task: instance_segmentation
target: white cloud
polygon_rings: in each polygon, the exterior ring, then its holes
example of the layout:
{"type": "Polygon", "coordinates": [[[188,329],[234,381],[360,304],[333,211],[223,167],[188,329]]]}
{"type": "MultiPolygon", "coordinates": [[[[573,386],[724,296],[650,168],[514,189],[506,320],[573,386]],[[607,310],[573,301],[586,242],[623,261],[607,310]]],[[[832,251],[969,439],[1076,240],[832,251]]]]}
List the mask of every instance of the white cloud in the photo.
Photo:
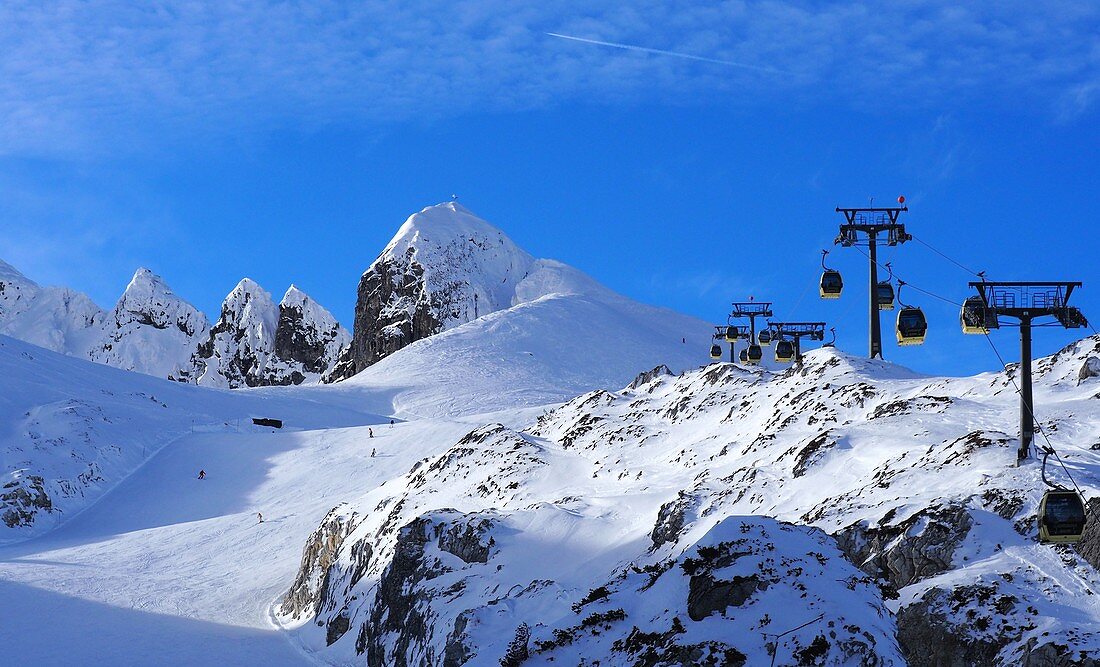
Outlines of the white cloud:
{"type": "Polygon", "coordinates": [[[737,0],[706,4],[668,1],[559,3],[462,1],[456,2],[140,2],[102,0],[89,2],[11,2],[0,5],[0,142],[7,153],[94,153],[176,134],[238,133],[281,124],[375,123],[488,109],[536,108],[566,100],[630,101],[645,99],[679,102],[838,104],[887,108],[945,104],[1002,105],[1065,99],[1063,114],[1080,114],[1091,105],[1100,71],[1100,5],[1079,2],[955,4],[946,2],[824,3],[737,0]],[[792,72],[789,76],[563,41],[545,35],[550,31],[792,72]]]}

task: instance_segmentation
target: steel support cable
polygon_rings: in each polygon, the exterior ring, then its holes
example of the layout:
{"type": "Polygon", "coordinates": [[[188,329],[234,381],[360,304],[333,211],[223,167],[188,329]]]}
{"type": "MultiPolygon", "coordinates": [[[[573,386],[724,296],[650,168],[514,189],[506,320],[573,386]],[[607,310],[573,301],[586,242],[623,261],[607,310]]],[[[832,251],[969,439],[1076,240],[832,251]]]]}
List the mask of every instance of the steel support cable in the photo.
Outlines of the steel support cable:
{"type": "MultiPolygon", "coordinates": [[[[896,271],[886,268],[884,264],[875,261],[875,264],[880,268],[891,272],[895,279],[914,289],[927,295],[958,307],[962,307],[962,304],[953,300],[924,289],[910,282],[901,278],[896,271]]],[[[870,255],[859,248],[855,247],[858,251],[870,260],[870,255]]]]}
{"type": "Polygon", "coordinates": [[[910,235],[912,238],[943,258],[955,265],[966,272],[979,277],[982,277],[982,273],[974,271],[952,258],[915,235],[910,235]]]}

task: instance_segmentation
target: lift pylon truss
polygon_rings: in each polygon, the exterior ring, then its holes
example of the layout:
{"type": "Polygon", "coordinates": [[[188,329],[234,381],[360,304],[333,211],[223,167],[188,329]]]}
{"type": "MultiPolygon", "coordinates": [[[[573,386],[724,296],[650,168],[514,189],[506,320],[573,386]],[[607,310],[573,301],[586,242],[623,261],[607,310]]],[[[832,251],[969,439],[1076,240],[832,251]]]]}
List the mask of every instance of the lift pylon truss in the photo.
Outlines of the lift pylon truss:
{"type": "Polygon", "coordinates": [[[1020,417],[1020,436],[1017,457],[1019,463],[1029,456],[1030,446],[1034,438],[1035,420],[1032,379],[1032,321],[1037,318],[1052,316],[1065,328],[1076,328],[1086,326],[1087,320],[1078,308],[1067,305],[1073,290],[1083,284],[1075,281],[1027,282],[983,281],[969,283],[978,293],[987,308],[996,316],[1017,319],[1019,323],[1021,349],[1019,369],[1020,417]]]}

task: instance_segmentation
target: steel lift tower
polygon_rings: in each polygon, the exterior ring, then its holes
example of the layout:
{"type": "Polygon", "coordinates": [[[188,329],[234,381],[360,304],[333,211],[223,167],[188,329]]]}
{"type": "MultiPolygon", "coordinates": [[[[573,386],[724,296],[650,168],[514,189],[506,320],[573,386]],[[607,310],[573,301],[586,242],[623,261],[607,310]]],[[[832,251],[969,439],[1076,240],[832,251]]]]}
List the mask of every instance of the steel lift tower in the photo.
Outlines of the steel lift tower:
{"type": "Polygon", "coordinates": [[[772,302],[756,302],[750,299],[750,301],[744,302],[733,302],[729,318],[734,319],[749,318],[749,336],[750,344],[756,344],[757,340],[757,335],[755,321],[756,317],[769,318],[773,316],[772,306],[772,302]]]}
{"type": "MultiPolygon", "coordinates": [[[[836,208],[836,212],[842,213],[846,221],[840,228],[834,243],[846,247],[867,244],[869,259],[869,311],[870,315],[869,344],[869,358],[882,358],[881,328],[877,295],[878,278],[877,247],[880,234],[885,234],[885,241],[888,246],[894,246],[912,239],[912,236],[906,233],[904,224],[897,223],[900,214],[909,210],[903,205],[898,207],[836,208]],[[860,240],[862,234],[866,241],[860,240]]],[[[904,197],[898,197],[899,204],[904,204],[904,197]]]]}
{"type": "Polygon", "coordinates": [[[1081,286],[1080,282],[1055,281],[1051,282],[1002,282],[984,281],[968,283],[977,291],[981,301],[977,309],[969,309],[965,303],[962,314],[964,331],[988,334],[988,330],[1000,327],[998,317],[1014,318],[1019,321],[1021,350],[1020,355],[1020,439],[1018,453],[1018,463],[1026,459],[1034,437],[1035,419],[1032,384],[1032,321],[1038,318],[1053,316],[1057,324],[1067,328],[1087,327],[1087,320],[1079,309],[1067,305],[1073,289],[1081,286]]]}
{"type": "Polygon", "coordinates": [[[802,337],[806,337],[812,340],[824,341],[825,322],[779,322],[769,321],[768,325],[774,340],[789,338],[793,339],[794,349],[794,364],[802,364],[802,358],[800,342],[802,337]]]}

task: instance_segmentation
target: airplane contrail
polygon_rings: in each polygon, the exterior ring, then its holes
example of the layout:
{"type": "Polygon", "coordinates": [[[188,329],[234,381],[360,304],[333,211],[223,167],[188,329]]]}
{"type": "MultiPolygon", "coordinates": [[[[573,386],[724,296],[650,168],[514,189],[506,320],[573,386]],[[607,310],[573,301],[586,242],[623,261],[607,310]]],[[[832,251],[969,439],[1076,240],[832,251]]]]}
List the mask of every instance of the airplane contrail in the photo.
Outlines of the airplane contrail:
{"type": "Polygon", "coordinates": [[[549,32],[545,32],[546,35],[573,41],[639,52],[670,56],[699,61],[754,70],[764,72],[780,74],[790,74],[784,71],[773,68],[705,57],[665,50],[584,38],[549,32]]]}

